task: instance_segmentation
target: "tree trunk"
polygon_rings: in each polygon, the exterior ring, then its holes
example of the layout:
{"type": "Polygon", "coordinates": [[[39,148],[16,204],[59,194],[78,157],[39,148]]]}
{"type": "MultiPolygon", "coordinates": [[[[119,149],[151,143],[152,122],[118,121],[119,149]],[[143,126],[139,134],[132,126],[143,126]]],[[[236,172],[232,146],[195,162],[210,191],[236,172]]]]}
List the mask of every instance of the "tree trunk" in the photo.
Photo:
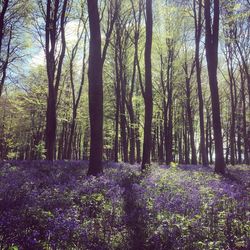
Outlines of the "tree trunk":
{"type": "Polygon", "coordinates": [[[139,129],[137,126],[135,130],[136,142],[136,161],[137,163],[141,163],[141,145],[140,138],[139,129]]]}
{"type": "Polygon", "coordinates": [[[5,16],[9,6],[9,0],[4,0],[6,1],[1,1],[0,22],[0,64],[0,71],[1,75],[0,84],[0,98],[2,94],[6,77],[6,73],[9,62],[10,48],[10,46],[12,38],[12,25],[9,34],[9,39],[7,49],[7,55],[5,60],[3,60],[2,51],[2,47],[3,39],[5,34],[4,33],[6,32],[5,29],[7,30],[5,26],[8,21],[9,20],[5,20],[6,18],[6,16],[5,16]]]}
{"type": "Polygon", "coordinates": [[[103,86],[102,71],[103,69],[101,51],[101,38],[99,18],[98,7],[98,0],[87,0],[88,6],[89,19],[90,33],[89,56],[89,67],[88,71],[89,87],[89,106],[90,128],[91,132],[90,153],[89,167],[88,171],[88,175],[97,175],[103,172],[102,166],[103,144],[103,86]]]}
{"type": "Polygon", "coordinates": [[[199,103],[199,115],[200,135],[200,150],[202,162],[203,165],[206,166],[208,165],[208,157],[206,152],[205,139],[204,118],[204,106],[202,90],[201,81],[201,72],[200,51],[200,45],[202,26],[202,22],[201,18],[202,12],[202,4],[200,0],[198,3],[198,14],[197,16],[196,7],[196,0],[193,0],[194,13],[195,21],[195,56],[196,74],[197,84],[199,103]]]}
{"type": "Polygon", "coordinates": [[[210,89],[211,93],[212,107],[213,122],[215,145],[215,173],[225,174],[225,164],[223,150],[223,146],[221,126],[220,107],[219,95],[218,86],[217,76],[218,54],[218,46],[219,24],[219,0],[213,0],[213,23],[211,23],[211,0],[205,0],[205,20],[206,36],[205,41],[207,64],[208,72],[210,89]]]}
{"type": "MultiPolygon", "coordinates": [[[[166,163],[167,165],[171,163],[173,160],[173,119],[172,100],[172,86],[169,88],[168,95],[168,108],[167,117],[164,119],[168,119],[166,120],[165,135],[165,141],[166,159],[166,163]]],[[[172,83],[168,83],[171,85],[173,84],[172,83]]]]}
{"type": "Polygon", "coordinates": [[[191,92],[190,79],[187,75],[186,77],[186,87],[187,105],[187,112],[188,124],[190,136],[191,150],[191,164],[195,165],[197,164],[197,160],[195,144],[194,136],[193,121],[191,105],[191,92]]]}
{"type": "Polygon", "coordinates": [[[119,124],[120,106],[120,84],[119,71],[119,67],[117,45],[115,48],[115,60],[116,78],[115,89],[116,105],[115,122],[115,133],[114,150],[114,158],[115,162],[118,162],[119,143],[119,124]]]}
{"type": "Polygon", "coordinates": [[[46,141],[45,139],[46,156],[47,160],[54,160],[54,151],[56,140],[56,129],[57,125],[56,116],[56,98],[55,91],[54,87],[50,84],[49,89],[49,94],[47,102],[46,124],[46,141]]]}
{"type": "Polygon", "coordinates": [[[249,164],[250,163],[249,158],[248,151],[249,153],[249,145],[247,133],[247,129],[246,112],[246,103],[245,86],[245,82],[243,70],[244,69],[240,68],[241,82],[241,92],[242,106],[243,124],[242,130],[243,130],[244,149],[244,162],[245,164],[249,164]]]}
{"type": "Polygon", "coordinates": [[[127,105],[127,107],[130,119],[130,145],[129,160],[130,164],[134,164],[135,160],[135,116],[133,108],[133,106],[132,101],[131,103],[127,105]]]}
{"type": "Polygon", "coordinates": [[[68,1],[64,0],[62,4],[62,9],[60,12],[60,1],[58,0],[53,1],[49,0],[47,1],[46,18],[45,49],[46,51],[46,65],[48,81],[48,95],[47,104],[45,141],[46,155],[47,160],[53,161],[55,157],[56,134],[57,122],[57,116],[56,112],[57,102],[57,97],[61,76],[62,67],[65,54],[66,45],[65,34],[66,11],[68,6],[68,1]],[[58,44],[58,39],[62,39],[60,41],[61,48],[59,56],[57,56],[56,48],[58,44]],[[57,59],[59,61],[56,63],[57,59]]]}
{"type": "MultiPolygon", "coordinates": [[[[122,72],[123,74],[122,64],[122,60],[120,57],[120,70],[121,88],[121,94],[120,113],[120,119],[121,135],[121,139],[123,156],[123,160],[124,162],[128,162],[128,145],[127,132],[127,128],[126,123],[127,125],[126,112],[126,108],[125,104],[126,100],[126,82],[124,78],[122,72]]],[[[121,58],[121,55],[120,56],[121,58]]]]}
{"type": "Polygon", "coordinates": [[[189,153],[189,148],[188,137],[188,133],[187,122],[185,118],[185,113],[183,110],[183,119],[184,127],[183,131],[184,145],[185,162],[185,164],[190,164],[189,153]]]}
{"type": "Polygon", "coordinates": [[[150,165],[150,158],[152,139],[151,129],[152,125],[153,102],[152,99],[152,83],[151,64],[151,60],[152,38],[152,4],[152,0],[146,0],[146,33],[145,56],[145,91],[144,96],[145,110],[144,133],[143,153],[142,166],[142,170],[146,168],[147,165],[150,165]]]}

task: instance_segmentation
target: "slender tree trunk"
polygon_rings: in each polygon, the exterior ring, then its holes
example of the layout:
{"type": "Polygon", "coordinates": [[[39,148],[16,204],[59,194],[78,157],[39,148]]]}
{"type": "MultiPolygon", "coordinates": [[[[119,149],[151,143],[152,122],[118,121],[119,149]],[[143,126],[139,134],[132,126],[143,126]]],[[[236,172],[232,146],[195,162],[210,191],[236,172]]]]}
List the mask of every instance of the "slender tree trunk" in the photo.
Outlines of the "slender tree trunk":
{"type": "Polygon", "coordinates": [[[140,138],[139,129],[138,126],[135,130],[136,142],[136,161],[137,163],[141,163],[141,145],[140,138]]]}
{"type": "Polygon", "coordinates": [[[183,164],[184,160],[183,162],[183,153],[182,138],[182,129],[180,133],[179,132],[178,143],[178,147],[179,159],[179,163],[182,164],[183,164]]]}
{"type": "Polygon", "coordinates": [[[249,153],[249,145],[247,131],[246,111],[246,103],[245,86],[245,82],[243,70],[244,69],[240,68],[241,82],[241,92],[242,106],[243,124],[243,131],[244,149],[244,160],[245,164],[249,164],[250,163],[249,158],[248,151],[249,153]]]}
{"type": "Polygon", "coordinates": [[[228,164],[229,164],[229,152],[230,154],[229,150],[230,146],[229,147],[230,142],[229,144],[230,139],[229,136],[230,138],[229,123],[230,122],[227,122],[225,134],[227,135],[225,135],[226,139],[226,143],[225,141],[226,146],[225,159],[225,163],[228,164]]]}
{"type": "Polygon", "coordinates": [[[213,0],[213,22],[211,15],[211,0],[205,0],[205,8],[206,38],[205,42],[206,50],[207,65],[209,78],[209,83],[211,92],[212,108],[213,122],[215,145],[215,173],[225,174],[225,165],[223,149],[222,133],[221,128],[220,106],[217,76],[218,54],[218,46],[219,24],[219,0],[213,0]]]}
{"type": "Polygon", "coordinates": [[[184,145],[185,160],[185,164],[190,164],[189,153],[189,149],[188,151],[189,146],[188,139],[188,133],[187,122],[185,118],[184,111],[183,112],[183,119],[184,127],[183,131],[184,145]]]}
{"type": "Polygon", "coordinates": [[[89,19],[90,33],[89,56],[89,67],[88,71],[89,87],[89,106],[90,128],[91,132],[90,157],[89,164],[88,175],[97,175],[102,173],[103,138],[103,88],[102,69],[103,71],[101,48],[101,38],[99,18],[98,7],[98,0],[87,0],[88,6],[89,19]]]}
{"type": "Polygon", "coordinates": [[[79,132],[78,145],[78,160],[81,160],[82,152],[82,128],[79,132]]]}
{"type": "Polygon", "coordinates": [[[84,160],[88,160],[89,158],[89,139],[90,137],[89,132],[89,128],[86,128],[84,132],[83,144],[83,148],[82,159],[84,160]]]}
{"type": "MultiPolygon", "coordinates": [[[[167,165],[171,163],[173,160],[173,118],[172,101],[172,86],[168,96],[169,101],[168,116],[168,122],[166,132],[166,163],[167,165]]],[[[170,84],[172,85],[172,83],[170,84]]]]}
{"type": "Polygon", "coordinates": [[[158,127],[158,134],[157,132],[158,140],[158,158],[160,163],[163,163],[164,159],[164,143],[163,128],[161,120],[160,123],[158,127]]]}
{"type": "Polygon", "coordinates": [[[68,146],[69,132],[69,128],[68,123],[66,120],[64,123],[65,130],[64,128],[63,143],[63,152],[62,159],[67,159],[68,146]]]}
{"type": "Polygon", "coordinates": [[[58,146],[58,150],[57,159],[60,160],[62,159],[63,146],[64,132],[64,122],[62,125],[62,129],[60,135],[58,146]]]}
{"type": "Polygon", "coordinates": [[[115,132],[114,151],[114,158],[115,162],[118,162],[119,148],[119,126],[120,108],[120,91],[121,93],[120,86],[120,81],[119,62],[119,55],[118,57],[119,51],[118,52],[119,44],[119,32],[116,32],[116,36],[115,53],[115,71],[116,75],[115,88],[116,106],[115,121],[115,132]]]}
{"type": "Polygon", "coordinates": [[[55,91],[54,87],[50,85],[49,88],[49,93],[47,103],[46,123],[46,141],[45,145],[46,151],[46,156],[47,160],[54,160],[54,151],[56,140],[56,129],[57,125],[56,116],[56,98],[55,91]]]}
{"type": "Polygon", "coordinates": [[[2,45],[4,34],[5,17],[9,4],[9,0],[3,0],[5,1],[1,1],[1,5],[0,20],[0,54],[1,56],[2,49],[2,45]]]}
{"type": "Polygon", "coordinates": [[[123,160],[124,162],[128,162],[128,143],[127,132],[127,128],[126,123],[127,125],[126,112],[126,108],[125,104],[126,100],[126,82],[124,78],[122,73],[123,71],[121,63],[122,63],[122,60],[120,58],[120,70],[121,88],[121,94],[120,113],[120,117],[121,135],[122,148],[123,156],[123,160]]]}
{"type": "Polygon", "coordinates": [[[208,136],[209,148],[210,164],[213,164],[214,163],[213,154],[213,142],[212,127],[212,123],[211,118],[212,117],[208,116],[208,136]]]}
{"type": "Polygon", "coordinates": [[[135,160],[135,117],[134,110],[132,105],[134,105],[131,103],[127,105],[127,107],[130,119],[130,137],[129,135],[130,141],[130,145],[129,160],[130,164],[134,164],[135,160]]]}
{"type": "Polygon", "coordinates": [[[151,60],[152,38],[152,30],[153,26],[152,15],[152,0],[146,0],[146,33],[145,56],[145,91],[144,95],[145,109],[144,134],[143,153],[142,166],[142,170],[146,168],[147,165],[150,165],[150,157],[152,142],[152,136],[151,132],[152,122],[153,104],[152,97],[152,81],[151,64],[151,60]]]}
{"type": "Polygon", "coordinates": [[[192,113],[191,102],[191,93],[190,78],[186,77],[186,86],[187,104],[187,112],[188,124],[190,136],[191,150],[191,164],[197,165],[197,160],[195,144],[194,136],[193,121],[192,113]]]}
{"type": "Polygon", "coordinates": [[[235,82],[232,63],[233,62],[232,53],[232,48],[230,44],[227,44],[226,47],[226,55],[227,67],[229,78],[230,97],[231,113],[230,117],[231,117],[230,136],[230,163],[233,165],[235,165],[235,109],[236,105],[235,100],[236,96],[234,94],[234,88],[235,82]]]}
{"type": "MultiPolygon", "coordinates": [[[[250,74],[249,65],[247,63],[246,59],[244,57],[242,49],[237,39],[237,37],[235,37],[235,43],[238,49],[242,63],[242,65],[244,69],[246,77],[247,82],[248,92],[249,100],[250,98],[250,74]]],[[[249,101],[249,105],[250,107],[250,103],[249,101]]]]}
{"type": "Polygon", "coordinates": [[[166,116],[165,118],[167,123],[166,132],[165,130],[166,135],[166,139],[165,143],[166,147],[166,164],[170,164],[173,160],[173,72],[174,52],[174,40],[172,39],[167,39],[168,54],[167,67],[167,87],[166,85],[167,93],[167,105],[166,103],[167,111],[166,116]]]}
{"type": "Polygon", "coordinates": [[[72,120],[70,126],[70,132],[68,146],[67,155],[67,159],[71,159],[72,156],[73,138],[75,131],[76,123],[77,111],[74,107],[73,111],[73,115],[72,120]]]}
{"type": "Polygon", "coordinates": [[[199,103],[199,115],[200,135],[200,150],[202,162],[203,165],[206,166],[208,165],[208,157],[206,152],[205,139],[204,118],[204,106],[202,90],[201,79],[201,72],[200,51],[200,44],[202,28],[202,16],[201,18],[202,12],[202,4],[200,0],[198,3],[198,12],[197,14],[196,5],[196,0],[193,0],[194,13],[195,21],[195,56],[196,74],[197,84],[199,103]]]}
{"type": "Polygon", "coordinates": [[[240,164],[242,164],[242,153],[241,144],[242,146],[241,139],[241,131],[240,126],[238,123],[237,132],[237,147],[238,155],[238,159],[237,163],[240,164]]]}
{"type": "Polygon", "coordinates": [[[49,0],[47,1],[46,18],[45,46],[46,54],[46,63],[48,82],[48,95],[47,102],[46,125],[46,133],[45,140],[46,156],[47,160],[53,161],[55,157],[56,136],[57,120],[56,108],[57,104],[57,97],[61,76],[62,67],[65,54],[66,44],[65,34],[66,12],[68,5],[68,0],[64,0],[62,4],[62,9],[60,12],[60,1],[58,0],[53,1],[49,0]],[[56,48],[58,43],[59,35],[60,33],[60,42],[61,48],[60,53],[58,59],[56,48]],[[58,60],[57,64],[56,62],[57,58],[58,60]]]}
{"type": "MultiPolygon", "coordinates": [[[[68,147],[67,156],[68,159],[71,159],[72,151],[73,135],[74,137],[76,123],[77,113],[82,93],[84,83],[85,75],[85,71],[86,49],[87,33],[85,29],[84,44],[83,54],[82,65],[81,75],[80,86],[77,95],[76,94],[75,86],[74,73],[74,60],[76,56],[78,50],[80,39],[81,41],[83,34],[84,30],[84,28],[79,36],[77,41],[73,49],[72,49],[70,61],[70,79],[72,95],[72,117],[70,129],[69,143],[68,147]]],[[[80,22],[78,27],[79,28],[80,26],[80,22]]]]}
{"type": "Polygon", "coordinates": [[[10,46],[12,38],[12,25],[9,34],[9,38],[7,48],[7,56],[5,60],[3,59],[2,52],[2,47],[3,39],[5,35],[4,33],[6,32],[5,29],[7,30],[5,26],[8,21],[9,20],[5,20],[6,18],[6,13],[8,9],[10,0],[3,0],[5,1],[1,1],[0,6],[1,6],[0,17],[0,60],[1,58],[0,65],[0,71],[1,75],[0,80],[0,98],[2,94],[6,77],[6,73],[9,62],[10,48],[10,46]]]}

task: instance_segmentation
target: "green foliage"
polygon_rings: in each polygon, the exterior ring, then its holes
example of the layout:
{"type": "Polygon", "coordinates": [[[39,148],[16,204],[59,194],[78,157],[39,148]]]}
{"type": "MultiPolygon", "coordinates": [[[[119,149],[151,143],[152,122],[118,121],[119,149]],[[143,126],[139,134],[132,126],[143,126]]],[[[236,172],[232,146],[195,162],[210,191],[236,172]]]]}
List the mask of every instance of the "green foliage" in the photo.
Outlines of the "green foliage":
{"type": "Polygon", "coordinates": [[[170,162],[170,166],[172,169],[176,169],[178,167],[178,163],[174,162],[170,162]]]}
{"type": "Polygon", "coordinates": [[[37,151],[35,151],[37,155],[38,159],[45,159],[46,157],[46,152],[45,145],[44,141],[40,141],[36,146],[35,144],[35,150],[37,151]]]}
{"type": "Polygon", "coordinates": [[[7,249],[9,250],[18,250],[20,249],[16,246],[12,246],[7,249]]]}

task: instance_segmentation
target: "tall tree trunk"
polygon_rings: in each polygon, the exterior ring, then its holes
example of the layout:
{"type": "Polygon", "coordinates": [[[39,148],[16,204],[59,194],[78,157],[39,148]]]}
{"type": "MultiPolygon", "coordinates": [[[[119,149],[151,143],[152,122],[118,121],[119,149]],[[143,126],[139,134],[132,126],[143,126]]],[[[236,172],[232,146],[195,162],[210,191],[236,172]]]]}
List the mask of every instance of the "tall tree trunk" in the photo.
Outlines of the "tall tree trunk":
{"type": "Polygon", "coordinates": [[[187,122],[185,118],[185,113],[183,110],[183,119],[184,127],[183,132],[184,146],[185,162],[185,164],[190,164],[189,154],[189,150],[188,135],[188,129],[187,122]]]}
{"type": "Polygon", "coordinates": [[[1,1],[1,5],[0,20],[0,56],[1,54],[2,49],[2,45],[4,34],[4,29],[5,21],[5,17],[9,4],[9,0],[3,0],[5,1],[1,1]]]}
{"type": "Polygon", "coordinates": [[[205,139],[204,118],[204,106],[202,90],[201,79],[201,72],[200,51],[200,44],[202,28],[202,16],[201,18],[202,12],[202,3],[200,0],[198,3],[198,12],[197,14],[196,5],[196,0],[193,0],[194,15],[195,27],[195,56],[196,74],[197,84],[199,103],[199,115],[200,135],[200,150],[202,162],[203,165],[206,166],[208,165],[208,157],[206,152],[205,139]]]}
{"type": "Polygon", "coordinates": [[[172,78],[169,83],[168,94],[168,101],[167,108],[168,110],[166,119],[167,124],[165,128],[165,141],[166,159],[166,164],[170,164],[173,160],[173,117],[172,98],[172,78]]]}
{"type": "Polygon", "coordinates": [[[53,1],[49,0],[47,1],[46,18],[45,49],[46,51],[46,63],[48,82],[48,95],[47,102],[46,125],[46,133],[45,140],[46,156],[47,160],[54,160],[55,156],[56,133],[57,123],[57,116],[56,111],[58,90],[60,82],[61,76],[62,67],[65,54],[66,45],[65,34],[66,12],[68,5],[68,0],[64,0],[62,4],[62,9],[60,12],[60,1],[58,0],[53,1]],[[58,60],[58,63],[56,63],[57,53],[56,49],[60,33],[60,42],[61,48],[58,60]]]}
{"type": "Polygon", "coordinates": [[[128,162],[128,143],[127,128],[126,109],[126,86],[126,80],[123,74],[122,56],[120,54],[120,70],[121,88],[121,93],[120,112],[120,119],[121,135],[121,139],[123,156],[123,160],[124,162],[128,162]]]}
{"type": "Polygon", "coordinates": [[[89,158],[89,144],[90,134],[89,136],[90,132],[88,127],[86,128],[85,129],[84,133],[83,138],[84,136],[83,141],[83,146],[82,159],[84,160],[88,160],[89,158]]]}
{"type": "Polygon", "coordinates": [[[191,67],[190,75],[189,73],[188,75],[188,70],[187,59],[184,66],[184,68],[186,76],[185,82],[186,84],[186,98],[187,96],[186,102],[187,116],[189,132],[190,136],[191,150],[191,164],[197,165],[197,159],[195,143],[194,135],[193,120],[192,110],[191,103],[191,84],[190,86],[191,77],[193,73],[194,65],[194,61],[191,67]]]}
{"type": "Polygon", "coordinates": [[[62,159],[67,159],[68,144],[69,134],[69,126],[67,121],[64,121],[64,128],[65,126],[63,137],[63,152],[62,159]]]}
{"type": "Polygon", "coordinates": [[[10,51],[10,47],[12,38],[12,24],[9,34],[9,36],[6,54],[6,59],[3,59],[2,50],[3,39],[5,35],[4,33],[6,32],[5,29],[7,30],[5,26],[8,21],[9,20],[5,20],[6,18],[6,13],[8,9],[10,0],[5,0],[0,2],[1,11],[0,12],[0,60],[0,98],[2,94],[6,77],[6,73],[9,62],[10,51]]]}
{"type": "Polygon", "coordinates": [[[119,125],[120,107],[120,84],[119,69],[118,50],[118,38],[116,38],[115,55],[115,67],[116,75],[115,90],[116,104],[115,123],[115,132],[114,151],[114,158],[115,162],[118,162],[119,144],[119,125]]]}
{"type": "Polygon", "coordinates": [[[221,129],[220,104],[217,76],[218,56],[218,46],[219,24],[219,0],[213,0],[213,22],[211,19],[211,0],[205,0],[205,22],[206,36],[205,41],[207,64],[208,72],[210,89],[211,93],[212,107],[213,122],[215,145],[215,173],[225,174],[225,165],[223,149],[222,133],[221,129]]]}
{"type": "Polygon", "coordinates": [[[231,116],[230,137],[230,163],[233,165],[235,165],[235,112],[236,102],[235,103],[236,96],[234,95],[234,91],[235,81],[233,70],[234,71],[232,63],[233,63],[233,59],[232,48],[231,44],[226,44],[226,57],[227,67],[229,78],[230,98],[231,112],[231,116]]]}
{"type": "MultiPolygon", "coordinates": [[[[84,44],[83,54],[82,65],[81,75],[80,86],[77,95],[76,94],[74,76],[74,60],[78,51],[79,43],[82,38],[84,30],[84,28],[83,27],[81,34],[80,34],[76,43],[73,49],[72,49],[70,61],[70,79],[72,95],[72,118],[70,128],[69,144],[68,145],[67,158],[71,160],[72,151],[73,135],[74,137],[76,123],[77,115],[77,111],[79,106],[80,100],[82,94],[85,76],[85,69],[86,51],[86,47],[87,33],[85,29],[84,44]]],[[[78,26],[79,29],[81,23],[81,19],[78,26]]]]}
{"type": "Polygon", "coordinates": [[[152,141],[152,136],[151,132],[152,122],[153,104],[152,97],[152,81],[151,64],[151,60],[152,38],[152,30],[153,26],[152,15],[152,0],[146,0],[146,33],[145,56],[145,91],[144,96],[145,110],[144,133],[143,153],[142,166],[142,170],[146,168],[146,165],[150,165],[150,157],[152,141]]]}
{"type": "Polygon", "coordinates": [[[179,132],[178,141],[178,149],[179,157],[178,162],[181,164],[183,164],[184,160],[183,162],[183,153],[182,138],[182,129],[180,133],[179,132]]]}
{"type": "Polygon", "coordinates": [[[49,89],[49,93],[47,103],[46,123],[46,142],[45,140],[46,156],[47,160],[54,160],[54,151],[56,139],[56,129],[57,125],[56,116],[56,96],[54,87],[50,84],[49,89]]]}
{"type": "Polygon", "coordinates": [[[237,127],[237,147],[238,155],[238,159],[237,163],[239,164],[242,164],[242,154],[241,143],[242,145],[241,140],[241,132],[240,121],[239,119],[239,123],[237,127]]]}
{"type": "MultiPolygon", "coordinates": [[[[135,130],[136,144],[136,162],[139,163],[141,162],[141,143],[140,138],[139,129],[137,126],[135,130]]],[[[138,127],[138,124],[137,125],[138,127]]]]}
{"type": "Polygon", "coordinates": [[[73,111],[72,120],[70,125],[70,129],[69,140],[68,144],[67,157],[65,158],[70,159],[71,159],[72,156],[73,138],[75,131],[76,123],[77,111],[74,107],[73,111]]]}
{"type": "Polygon", "coordinates": [[[160,119],[160,124],[158,126],[157,132],[158,148],[158,159],[160,163],[163,163],[164,159],[164,141],[162,121],[160,119]]]}
{"type": "Polygon", "coordinates": [[[229,156],[230,150],[229,152],[230,145],[229,147],[229,142],[230,138],[229,140],[230,135],[228,134],[230,134],[229,127],[229,122],[227,122],[225,135],[226,139],[225,137],[226,143],[225,141],[226,146],[225,159],[225,163],[228,164],[229,164],[229,156]]]}
{"type": "Polygon", "coordinates": [[[240,67],[241,83],[241,92],[242,106],[243,124],[243,131],[244,149],[244,160],[245,164],[250,164],[249,157],[248,153],[250,148],[248,140],[247,131],[246,111],[247,107],[246,108],[246,103],[245,86],[245,80],[243,71],[242,67],[240,67]]]}
{"type": "MultiPolygon", "coordinates": [[[[238,49],[242,63],[242,67],[244,68],[245,73],[247,82],[248,92],[249,100],[250,98],[250,74],[249,65],[247,63],[246,58],[244,58],[244,55],[241,47],[237,39],[237,37],[235,37],[235,43],[238,49]]],[[[250,107],[250,103],[249,101],[249,105],[250,107]]]]}
{"type": "Polygon", "coordinates": [[[88,175],[97,175],[103,172],[102,166],[103,144],[103,83],[102,74],[103,66],[102,62],[101,45],[101,36],[99,19],[98,6],[98,0],[87,0],[88,6],[89,19],[90,33],[89,56],[89,67],[88,71],[89,87],[89,106],[90,128],[91,132],[90,153],[89,167],[88,171],[88,175]]]}
{"type": "Polygon", "coordinates": [[[129,135],[130,141],[130,145],[129,156],[129,160],[130,164],[134,164],[135,160],[135,116],[132,102],[129,102],[131,103],[127,105],[127,107],[130,119],[130,137],[129,135]]]}

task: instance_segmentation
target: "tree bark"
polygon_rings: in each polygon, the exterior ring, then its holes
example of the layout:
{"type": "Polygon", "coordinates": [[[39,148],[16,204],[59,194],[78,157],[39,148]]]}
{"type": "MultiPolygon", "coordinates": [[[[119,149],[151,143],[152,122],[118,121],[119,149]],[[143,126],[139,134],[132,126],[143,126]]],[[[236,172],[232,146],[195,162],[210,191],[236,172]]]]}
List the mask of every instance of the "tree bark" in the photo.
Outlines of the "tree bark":
{"type": "Polygon", "coordinates": [[[219,0],[213,0],[213,22],[211,19],[211,0],[205,0],[205,24],[206,34],[205,41],[207,64],[208,72],[211,95],[212,106],[213,124],[215,144],[215,173],[225,174],[225,165],[223,149],[222,133],[221,128],[220,106],[218,86],[217,76],[218,56],[218,46],[219,24],[219,0]]]}
{"type": "Polygon", "coordinates": [[[202,162],[203,165],[206,166],[208,165],[208,157],[206,152],[205,139],[204,118],[204,106],[202,90],[201,79],[201,72],[200,51],[200,44],[202,28],[202,16],[201,18],[202,12],[202,4],[200,0],[198,3],[198,12],[197,14],[196,5],[196,0],[193,0],[194,15],[195,27],[195,56],[196,74],[197,84],[199,103],[199,115],[200,135],[200,150],[202,162]]]}
{"type": "Polygon", "coordinates": [[[145,169],[147,165],[150,165],[150,157],[152,142],[152,136],[151,132],[152,122],[153,104],[152,97],[152,83],[151,64],[151,60],[152,38],[152,28],[153,24],[152,15],[152,0],[146,0],[146,33],[145,56],[145,94],[144,98],[145,108],[144,134],[143,153],[142,165],[141,167],[143,171],[145,169]]]}
{"type": "Polygon", "coordinates": [[[102,74],[103,66],[102,62],[101,43],[101,37],[99,17],[98,6],[98,0],[87,0],[88,6],[89,19],[90,33],[89,56],[89,67],[88,71],[89,87],[89,106],[90,128],[91,132],[90,153],[88,175],[95,175],[101,174],[103,170],[102,167],[103,143],[103,83],[102,74]]]}
{"type": "Polygon", "coordinates": [[[66,46],[65,33],[66,11],[68,3],[68,0],[64,0],[61,12],[60,12],[59,8],[60,1],[56,0],[53,2],[50,0],[47,1],[46,20],[45,48],[46,56],[46,62],[48,81],[48,95],[47,102],[46,123],[45,144],[46,152],[46,156],[47,160],[53,161],[55,157],[56,132],[57,124],[57,116],[56,111],[58,90],[60,82],[62,66],[65,53],[66,46]],[[61,49],[57,66],[56,59],[56,45],[59,38],[59,34],[61,34],[61,49]],[[58,25],[58,19],[60,20],[58,25]]]}
{"type": "Polygon", "coordinates": [[[242,103],[243,127],[243,131],[244,149],[244,160],[245,164],[249,164],[250,163],[249,158],[249,144],[247,132],[247,124],[246,115],[247,111],[246,102],[245,85],[245,81],[244,74],[242,67],[240,67],[241,83],[241,93],[242,103]]]}
{"type": "MultiPolygon", "coordinates": [[[[115,123],[115,133],[114,152],[114,158],[115,162],[118,162],[119,144],[119,125],[120,107],[120,84],[119,69],[118,50],[118,45],[119,39],[120,38],[116,37],[115,54],[115,67],[116,77],[115,90],[116,104],[115,123]]],[[[116,34],[117,36],[119,35],[117,34],[116,34]]]]}
{"type": "Polygon", "coordinates": [[[185,72],[186,77],[185,81],[186,85],[186,104],[187,116],[189,132],[190,136],[191,150],[191,164],[196,165],[197,163],[197,159],[195,143],[194,135],[193,120],[192,110],[191,103],[191,83],[190,85],[192,75],[194,70],[195,62],[194,60],[191,66],[190,72],[188,72],[188,68],[187,59],[186,59],[183,67],[185,72]]]}

